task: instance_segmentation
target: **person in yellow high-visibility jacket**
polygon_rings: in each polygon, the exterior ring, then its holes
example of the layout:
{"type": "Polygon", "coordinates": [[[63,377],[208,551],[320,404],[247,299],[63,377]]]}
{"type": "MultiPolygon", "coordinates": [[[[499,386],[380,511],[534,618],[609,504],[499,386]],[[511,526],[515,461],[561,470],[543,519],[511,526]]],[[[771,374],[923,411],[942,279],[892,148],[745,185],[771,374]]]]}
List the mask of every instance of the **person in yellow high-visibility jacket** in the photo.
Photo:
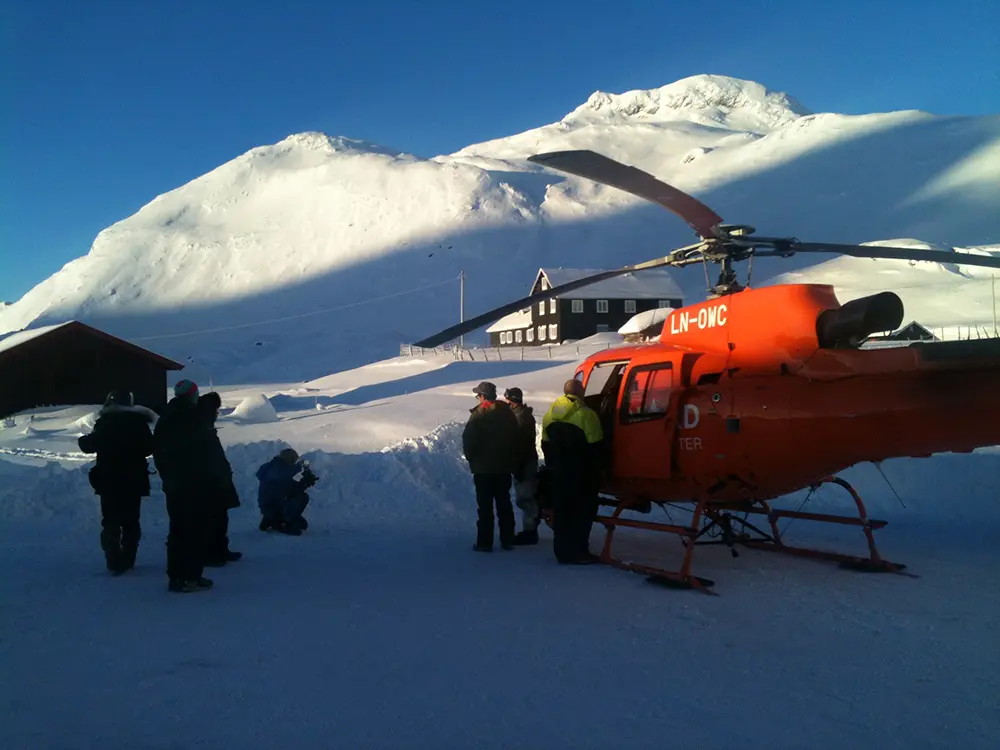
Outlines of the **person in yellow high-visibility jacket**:
{"type": "Polygon", "coordinates": [[[582,383],[574,379],[564,383],[564,394],[555,400],[542,419],[542,447],[547,469],[550,473],[553,498],[553,549],[558,562],[566,564],[583,564],[596,562],[598,558],[589,551],[589,539],[593,521],[599,506],[598,498],[600,469],[602,465],[604,435],[599,415],[583,402],[584,390],[582,383]]]}

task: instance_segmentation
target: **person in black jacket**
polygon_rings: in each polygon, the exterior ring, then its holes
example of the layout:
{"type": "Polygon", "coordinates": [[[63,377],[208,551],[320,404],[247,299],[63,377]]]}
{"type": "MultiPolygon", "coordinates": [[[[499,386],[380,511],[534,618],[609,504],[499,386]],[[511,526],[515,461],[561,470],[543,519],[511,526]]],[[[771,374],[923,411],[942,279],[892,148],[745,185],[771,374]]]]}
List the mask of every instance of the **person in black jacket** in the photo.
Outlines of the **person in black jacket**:
{"type": "Polygon", "coordinates": [[[470,411],[470,416],[463,433],[463,450],[474,480],[478,510],[476,551],[491,551],[493,547],[494,520],[493,509],[495,503],[501,545],[504,550],[513,550],[515,522],[510,496],[518,436],[518,423],[509,406],[502,401],[498,402],[494,383],[482,382],[473,390],[480,403],[470,411]]]}
{"type": "Polygon", "coordinates": [[[213,457],[214,448],[210,428],[198,409],[198,386],[190,380],[182,380],[173,387],[175,395],[165,407],[155,427],[153,458],[162,481],[169,519],[169,529],[167,541],[167,571],[170,591],[186,593],[210,589],[214,583],[202,575],[204,567],[206,523],[214,494],[225,491],[228,478],[213,457]]]}
{"type": "Polygon", "coordinates": [[[147,408],[134,405],[132,393],[125,390],[113,390],[108,396],[91,433],[80,437],[77,444],[84,453],[96,453],[96,463],[89,473],[90,483],[100,498],[102,521],[100,541],[108,570],[116,576],[133,569],[141,536],[140,513],[141,498],[150,496],[150,476],[146,459],[154,451],[150,424],[156,421],[156,414],[147,408]]]}
{"type": "Polygon", "coordinates": [[[210,392],[199,397],[197,405],[200,414],[208,426],[211,449],[210,459],[213,463],[213,475],[229,477],[222,489],[210,489],[206,498],[207,502],[204,535],[204,562],[206,566],[219,567],[242,558],[242,553],[229,549],[228,528],[229,522],[228,511],[240,505],[239,496],[232,479],[232,469],[218,435],[218,431],[215,425],[221,406],[221,399],[218,393],[210,392]]]}
{"type": "Polygon", "coordinates": [[[516,545],[526,545],[537,544],[539,539],[537,529],[540,522],[540,512],[536,496],[538,485],[538,462],[536,422],[532,407],[523,404],[523,393],[520,388],[514,387],[506,390],[504,396],[517,420],[519,429],[519,433],[515,450],[515,468],[513,472],[515,503],[522,512],[522,530],[513,538],[516,545]]]}

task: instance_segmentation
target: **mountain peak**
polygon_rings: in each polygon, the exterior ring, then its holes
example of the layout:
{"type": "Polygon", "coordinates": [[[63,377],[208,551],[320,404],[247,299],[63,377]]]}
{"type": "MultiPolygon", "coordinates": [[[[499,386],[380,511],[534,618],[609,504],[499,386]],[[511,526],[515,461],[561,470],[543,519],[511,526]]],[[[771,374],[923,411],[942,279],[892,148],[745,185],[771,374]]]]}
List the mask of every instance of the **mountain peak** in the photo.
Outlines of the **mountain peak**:
{"type": "Polygon", "coordinates": [[[254,149],[251,153],[257,152],[262,154],[279,155],[295,151],[300,152],[321,152],[327,154],[376,154],[396,157],[404,155],[403,152],[369,141],[341,136],[331,136],[319,131],[307,131],[299,133],[291,134],[279,142],[254,149]]]}
{"type": "Polygon", "coordinates": [[[564,123],[599,120],[628,121],[665,121],[683,119],[704,124],[719,125],[760,132],[765,132],[812,113],[787,93],[772,91],[757,82],[720,75],[702,74],[685,78],[656,89],[637,89],[618,94],[595,91],[585,103],[563,118],[564,123]]]}

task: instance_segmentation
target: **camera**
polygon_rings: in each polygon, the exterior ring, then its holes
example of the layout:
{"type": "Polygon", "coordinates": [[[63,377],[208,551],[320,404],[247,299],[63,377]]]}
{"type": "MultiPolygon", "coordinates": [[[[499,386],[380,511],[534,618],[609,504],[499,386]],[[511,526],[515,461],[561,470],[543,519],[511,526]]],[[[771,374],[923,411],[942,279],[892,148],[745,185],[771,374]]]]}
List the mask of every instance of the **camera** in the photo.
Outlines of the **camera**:
{"type": "Polygon", "coordinates": [[[302,477],[300,481],[301,485],[304,489],[309,488],[319,481],[318,477],[311,469],[308,461],[304,461],[303,464],[302,477]]]}

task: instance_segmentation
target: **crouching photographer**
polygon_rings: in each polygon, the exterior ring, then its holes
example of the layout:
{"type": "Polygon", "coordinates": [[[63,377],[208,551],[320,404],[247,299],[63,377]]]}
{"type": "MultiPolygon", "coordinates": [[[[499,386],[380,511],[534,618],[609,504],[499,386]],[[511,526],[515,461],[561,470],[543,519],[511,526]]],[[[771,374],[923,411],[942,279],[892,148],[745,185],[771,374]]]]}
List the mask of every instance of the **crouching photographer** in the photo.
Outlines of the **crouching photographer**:
{"type": "Polygon", "coordinates": [[[273,530],[290,535],[301,535],[302,531],[308,528],[308,524],[302,515],[309,502],[309,497],[306,491],[320,480],[311,469],[308,461],[300,461],[296,450],[289,448],[283,450],[276,456],[257,470],[256,475],[259,481],[258,502],[262,517],[259,527],[261,531],[273,530]],[[301,471],[301,479],[294,479],[301,471]]]}

